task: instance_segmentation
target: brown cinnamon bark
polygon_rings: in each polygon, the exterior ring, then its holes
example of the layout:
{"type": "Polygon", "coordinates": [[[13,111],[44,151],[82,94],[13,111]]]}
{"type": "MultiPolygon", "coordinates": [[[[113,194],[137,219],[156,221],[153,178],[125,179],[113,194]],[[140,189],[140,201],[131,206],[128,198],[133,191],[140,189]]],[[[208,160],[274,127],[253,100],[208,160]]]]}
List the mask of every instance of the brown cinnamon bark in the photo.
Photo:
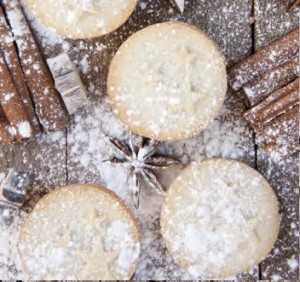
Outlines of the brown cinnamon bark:
{"type": "Polygon", "coordinates": [[[17,44],[20,60],[27,83],[35,105],[35,109],[41,125],[46,132],[60,130],[67,128],[68,118],[66,110],[56,90],[50,73],[45,62],[44,61],[23,12],[22,8],[17,0],[3,0],[2,5],[17,44]]]}
{"type": "Polygon", "coordinates": [[[269,71],[275,67],[286,62],[290,59],[298,55],[299,51],[299,27],[288,34],[270,44],[270,45],[262,49],[245,60],[235,65],[229,69],[228,77],[230,86],[237,91],[241,89],[245,84],[251,81],[256,77],[264,73],[269,71]]]}
{"type": "Polygon", "coordinates": [[[252,81],[244,86],[242,91],[246,96],[248,100],[250,106],[254,106],[263,101],[269,94],[278,89],[279,89],[294,80],[299,76],[299,58],[295,58],[290,61],[286,63],[275,68],[259,77],[257,80],[252,81]]]}
{"type": "Polygon", "coordinates": [[[0,61],[0,96],[0,104],[11,127],[11,133],[14,134],[17,141],[21,141],[24,139],[31,138],[33,135],[33,129],[31,125],[30,120],[21,100],[16,90],[8,69],[4,60],[2,53],[1,52],[0,61]]]}
{"type": "Polygon", "coordinates": [[[263,151],[271,157],[274,161],[279,162],[299,150],[299,108],[298,106],[291,109],[276,119],[270,124],[257,133],[257,137],[256,142],[263,151]]]}
{"type": "Polygon", "coordinates": [[[9,133],[9,124],[7,120],[4,112],[1,106],[0,107],[0,144],[4,144],[9,143],[14,141],[14,140],[13,136],[9,133]]]}
{"type": "Polygon", "coordinates": [[[41,129],[38,120],[36,116],[32,99],[26,84],[22,69],[19,61],[18,54],[16,48],[14,44],[14,40],[5,18],[5,17],[2,9],[0,5],[0,48],[3,54],[4,54],[4,58],[11,74],[14,83],[17,91],[22,100],[24,107],[25,107],[32,124],[35,135],[41,132],[41,129]]]}
{"type": "Polygon", "coordinates": [[[9,134],[8,127],[9,126],[8,123],[2,120],[0,120],[0,144],[6,144],[10,143],[14,141],[14,138],[9,134]]]}
{"type": "Polygon", "coordinates": [[[262,102],[256,106],[245,113],[244,116],[248,122],[250,126],[256,130],[264,126],[280,115],[284,113],[295,106],[299,105],[299,78],[288,85],[274,92],[269,96],[262,102]]]}
{"type": "Polygon", "coordinates": [[[287,11],[289,11],[295,8],[296,6],[300,5],[300,0],[290,0],[288,6],[287,11]]]}

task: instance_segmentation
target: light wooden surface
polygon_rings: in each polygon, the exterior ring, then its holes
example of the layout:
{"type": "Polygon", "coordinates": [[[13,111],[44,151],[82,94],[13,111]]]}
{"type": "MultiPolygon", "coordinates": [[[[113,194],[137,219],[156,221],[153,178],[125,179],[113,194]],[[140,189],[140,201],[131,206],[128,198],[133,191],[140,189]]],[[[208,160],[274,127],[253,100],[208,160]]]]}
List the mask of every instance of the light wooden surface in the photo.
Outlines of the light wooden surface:
{"type": "MultiPolygon", "coordinates": [[[[83,81],[89,90],[89,97],[91,101],[92,107],[81,111],[75,116],[70,117],[70,126],[67,131],[37,138],[19,145],[9,145],[0,147],[0,171],[12,167],[19,169],[31,170],[34,175],[34,185],[33,194],[38,194],[69,183],[80,182],[101,182],[101,178],[94,170],[78,165],[79,145],[74,142],[74,129],[82,128],[82,133],[90,131],[85,122],[88,115],[103,104],[105,99],[106,78],[110,60],[120,44],[131,34],[147,25],[172,19],[181,20],[194,24],[215,38],[223,50],[229,65],[247,56],[265,44],[298,24],[296,15],[297,11],[287,14],[284,10],[284,1],[278,0],[246,0],[242,1],[222,0],[211,1],[207,0],[191,0],[187,1],[185,12],[181,16],[170,1],[162,0],[153,1],[145,0],[146,8],[142,9],[141,4],[128,22],[117,31],[102,38],[86,41],[68,41],[73,46],[69,53],[74,62],[80,63],[85,58],[89,63],[89,71],[81,73],[83,81]],[[269,5],[277,6],[272,10],[269,5]],[[286,22],[293,22],[283,27],[286,22]],[[95,47],[107,46],[103,49],[95,47]]],[[[271,183],[279,197],[282,219],[281,231],[275,250],[265,261],[248,273],[242,275],[242,279],[253,280],[262,279],[266,280],[279,278],[297,280],[299,271],[291,271],[288,265],[287,260],[293,257],[298,261],[298,228],[291,230],[291,224],[297,225],[299,221],[298,190],[297,185],[298,179],[297,160],[296,155],[286,161],[286,165],[278,166],[270,161],[258,151],[254,144],[254,135],[250,130],[241,115],[246,109],[243,102],[243,98],[228,90],[225,109],[218,119],[220,126],[231,124],[233,128],[237,122],[244,133],[243,138],[237,142],[236,146],[242,148],[245,153],[240,156],[228,155],[224,152],[213,153],[208,147],[214,137],[209,130],[191,140],[167,144],[166,149],[167,153],[179,157],[186,156],[191,160],[196,160],[192,154],[193,150],[201,150],[203,157],[210,157],[217,156],[237,158],[258,169],[271,183]],[[177,147],[183,148],[178,151],[177,147]]],[[[42,48],[46,58],[61,53],[61,45],[42,48]]],[[[164,277],[150,277],[153,272],[149,271],[149,276],[141,279],[176,279],[170,271],[166,271],[164,277]]],[[[98,129],[109,135],[109,128],[102,125],[98,129]]],[[[152,265],[159,264],[163,267],[164,258],[155,260],[152,265]]],[[[163,258],[166,251],[162,248],[161,253],[163,258]]],[[[82,146],[81,150],[87,149],[82,146]]]]}

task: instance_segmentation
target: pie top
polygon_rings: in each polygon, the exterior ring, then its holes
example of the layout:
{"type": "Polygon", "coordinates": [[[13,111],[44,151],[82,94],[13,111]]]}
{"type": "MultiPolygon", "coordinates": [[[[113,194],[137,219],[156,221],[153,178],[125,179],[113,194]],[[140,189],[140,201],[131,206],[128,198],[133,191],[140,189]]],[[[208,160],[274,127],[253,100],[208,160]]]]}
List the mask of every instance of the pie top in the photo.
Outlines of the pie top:
{"type": "Polygon", "coordinates": [[[136,6],[137,0],[66,0],[25,0],[28,6],[37,17],[47,26],[53,29],[64,37],[75,39],[84,38],[90,38],[100,36],[108,33],[118,28],[129,18],[136,6]]]}
{"type": "Polygon", "coordinates": [[[108,80],[108,95],[112,103],[112,107],[122,120],[134,133],[154,139],[161,140],[177,140],[187,138],[200,132],[219,114],[223,104],[227,88],[226,70],[224,58],[216,43],[204,33],[193,26],[180,22],[166,22],[147,27],[136,33],[123,43],[112,60],[108,80]]]}
{"type": "Polygon", "coordinates": [[[199,164],[195,164],[187,168],[172,185],[167,194],[161,212],[161,223],[162,233],[168,248],[177,263],[195,277],[205,279],[224,279],[229,276],[238,274],[248,270],[262,261],[272,249],[278,235],[280,222],[277,199],[272,189],[266,180],[256,171],[243,163],[231,160],[217,159],[206,160],[199,164]]]}
{"type": "Polygon", "coordinates": [[[81,185],[77,184],[55,190],[40,200],[32,212],[26,219],[21,229],[20,242],[19,248],[22,262],[25,272],[29,274],[30,278],[36,280],[117,280],[130,279],[136,268],[140,247],[138,224],[129,210],[115,194],[99,186],[93,185],[81,185]]]}

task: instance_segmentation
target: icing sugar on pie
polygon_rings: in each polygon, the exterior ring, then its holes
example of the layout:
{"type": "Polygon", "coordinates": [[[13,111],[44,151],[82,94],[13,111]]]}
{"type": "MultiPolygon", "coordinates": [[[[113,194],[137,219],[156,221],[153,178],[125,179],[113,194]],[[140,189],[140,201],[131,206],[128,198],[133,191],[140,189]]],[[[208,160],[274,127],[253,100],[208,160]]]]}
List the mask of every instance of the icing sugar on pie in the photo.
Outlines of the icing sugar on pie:
{"type": "Polygon", "coordinates": [[[76,184],[55,190],[41,199],[26,219],[21,229],[19,249],[24,270],[31,279],[38,280],[125,280],[130,279],[136,269],[140,248],[140,238],[138,225],[132,214],[122,201],[113,193],[106,189],[95,185],[82,185],[76,184]]]}
{"type": "Polygon", "coordinates": [[[191,25],[181,22],[174,22],[156,24],[145,28],[133,35],[122,44],[112,61],[110,68],[108,80],[108,95],[112,103],[112,107],[121,119],[134,133],[154,139],[161,140],[178,140],[188,138],[201,132],[219,113],[223,105],[227,87],[225,60],[218,46],[208,35],[191,25]]]}
{"type": "Polygon", "coordinates": [[[76,39],[83,38],[92,38],[106,34],[118,28],[129,18],[136,6],[138,0],[55,0],[24,0],[32,12],[39,18],[42,23],[51,28],[64,37],[76,39]]]}
{"type": "Polygon", "coordinates": [[[262,261],[269,253],[273,247],[278,235],[280,222],[277,199],[272,189],[266,180],[256,171],[243,163],[231,160],[217,159],[210,159],[191,166],[184,170],[168,191],[161,212],[161,223],[162,233],[168,248],[176,263],[195,277],[205,279],[222,279],[248,270],[262,261]]]}

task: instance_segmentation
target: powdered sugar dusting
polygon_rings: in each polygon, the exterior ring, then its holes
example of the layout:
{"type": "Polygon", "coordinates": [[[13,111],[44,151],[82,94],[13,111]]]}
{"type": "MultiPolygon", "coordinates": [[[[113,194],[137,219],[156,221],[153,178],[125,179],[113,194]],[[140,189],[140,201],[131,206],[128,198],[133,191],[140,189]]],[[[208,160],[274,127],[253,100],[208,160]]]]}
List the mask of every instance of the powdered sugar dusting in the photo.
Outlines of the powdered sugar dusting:
{"type": "MultiPolygon", "coordinates": [[[[284,160],[279,165],[275,165],[265,156],[258,152],[258,168],[262,171],[269,181],[276,192],[280,201],[282,218],[281,230],[285,230],[280,233],[278,242],[275,247],[276,253],[275,250],[261,266],[262,274],[262,279],[271,279],[275,278],[280,281],[285,280],[299,280],[299,269],[292,271],[287,264],[287,260],[293,257],[299,262],[299,188],[299,153],[294,154],[284,160]]],[[[256,29],[256,50],[267,45],[273,40],[285,34],[291,30],[299,27],[299,7],[290,12],[286,12],[287,1],[276,0],[266,3],[263,1],[255,1],[255,10],[257,22],[256,29]]],[[[294,132],[298,135],[298,127],[294,132]]]]}
{"type": "Polygon", "coordinates": [[[58,45],[66,52],[70,50],[70,45],[65,39],[60,36],[52,29],[44,25],[33,15],[31,11],[25,3],[26,0],[21,0],[19,1],[23,4],[24,10],[28,19],[30,22],[31,27],[39,31],[35,34],[38,36],[39,42],[43,47],[52,48],[58,45]]]}
{"type": "MultiPolygon", "coordinates": [[[[108,136],[124,140],[128,140],[128,133],[126,129],[111,111],[107,99],[103,99],[100,105],[94,106],[90,105],[86,110],[89,114],[84,111],[81,115],[77,115],[69,133],[69,142],[70,146],[69,157],[69,167],[77,168],[69,171],[69,181],[92,182],[99,182],[116,192],[131,206],[133,205],[131,197],[126,185],[131,180],[126,167],[119,165],[114,166],[103,161],[116,153],[108,140],[108,136]]],[[[244,128],[246,123],[237,121],[229,109],[234,100],[229,96],[220,118],[214,121],[202,135],[186,141],[164,143],[160,149],[163,154],[176,156],[184,163],[188,163],[192,160],[200,160],[206,157],[220,156],[243,159],[247,159],[250,148],[246,147],[247,138],[251,138],[251,132],[246,133],[244,128]]],[[[140,209],[136,212],[142,224],[142,254],[136,274],[136,279],[147,279],[163,277],[190,277],[186,274],[182,273],[178,267],[173,263],[171,258],[166,251],[160,235],[157,220],[159,215],[162,197],[142,187],[140,209]],[[155,260],[156,267],[152,266],[155,260]]],[[[168,171],[161,176],[162,183],[166,188],[178,172],[168,171]]],[[[237,110],[236,115],[240,115],[237,110]]]]}
{"type": "Polygon", "coordinates": [[[1,279],[11,280],[18,279],[23,279],[25,276],[20,274],[21,265],[19,255],[17,247],[19,234],[20,225],[25,215],[23,213],[19,213],[9,209],[10,208],[0,208],[0,262],[0,271],[1,279]]]}
{"type": "Polygon", "coordinates": [[[162,233],[166,240],[168,247],[178,264],[190,272],[194,278],[223,278],[236,273],[243,269],[258,263],[262,256],[266,256],[273,246],[279,232],[279,218],[277,200],[271,188],[261,175],[248,167],[238,162],[219,159],[205,160],[200,164],[194,164],[188,168],[184,172],[172,185],[163,204],[161,218],[162,233]]]}
{"type": "MultiPolygon", "coordinates": [[[[100,183],[114,191],[125,200],[128,205],[132,207],[132,200],[126,188],[129,176],[126,167],[120,166],[113,166],[103,161],[108,159],[115,152],[107,140],[107,136],[126,140],[130,134],[126,128],[112,112],[107,99],[103,97],[105,93],[105,77],[110,61],[108,60],[116,49],[115,44],[119,44],[127,37],[130,32],[122,30],[118,33],[112,35],[106,39],[92,42],[77,41],[71,43],[75,45],[70,50],[70,42],[62,39],[35,20],[33,26],[37,33],[38,39],[47,55],[57,52],[57,47],[60,50],[69,51],[73,60],[80,68],[82,77],[92,99],[91,103],[86,108],[81,110],[72,118],[68,132],[67,164],[63,169],[67,169],[69,183],[100,183]]],[[[227,101],[220,118],[212,123],[204,133],[188,140],[177,142],[167,142],[162,145],[161,151],[167,155],[174,156],[186,164],[193,160],[200,160],[208,156],[224,156],[241,158],[250,161],[252,145],[246,141],[251,139],[251,133],[240,118],[244,105],[233,96],[229,94],[227,101]],[[227,123],[223,130],[222,123],[227,123]],[[223,142],[223,136],[227,136],[223,142]]],[[[140,209],[135,213],[141,223],[142,231],[142,251],[135,279],[187,279],[191,278],[188,274],[181,271],[167,251],[160,234],[158,220],[163,197],[142,187],[140,209]]],[[[178,19],[179,15],[177,10],[167,9],[167,15],[159,4],[148,0],[144,9],[138,10],[137,15],[142,12],[146,15],[138,17],[145,20],[143,26],[153,23],[153,17],[169,19],[178,19]]],[[[50,172],[49,176],[43,173],[37,175],[38,182],[47,183],[47,187],[54,188],[58,181],[47,181],[43,179],[54,179],[58,166],[50,172]]],[[[43,138],[45,143],[58,143],[63,148],[65,140],[64,135],[59,133],[43,138]]],[[[171,172],[161,174],[162,183],[166,188],[179,172],[171,172]]],[[[189,20],[194,19],[195,23],[202,12],[200,7],[196,14],[188,15],[189,20]]],[[[57,156],[55,163],[62,163],[64,155],[57,156]]],[[[52,167],[55,159],[50,162],[48,158],[50,168],[52,167]]],[[[239,52],[244,54],[245,49],[241,47],[239,52]]],[[[208,27],[201,25],[204,30],[208,27]]],[[[38,161],[42,162],[41,155],[38,161]]],[[[136,29],[134,22],[132,28],[136,29]]],[[[215,34],[211,29],[210,34],[215,34]]]]}
{"type": "Polygon", "coordinates": [[[192,27],[181,22],[168,22],[150,26],[140,31],[123,43],[115,55],[111,63],[108,80],[108,93],[115,111],[134,133],[160,140],[179,140],[188,138],[202,131],[212,119],[217,116],[222,106],[227,88],[225,60],[219,49],[213,41],[203,33],[199,32],[192,27]]]}
{"type": "Polygon", "coordinates": [[[287,260],[288,266],[289,266],[291,271],[293,272],[297,270],[299,266],[299,264],[298,260],[296,260],[294,256],[292,257],[291,258],[287,260]]]}
{"type": "MultiPolygon", "coordinates": [[[[131,206],[131,199],[126,189],[128,173],[124,166],[114,166],[101,162],[115,153],[107,140],[107,136],[125,140],[129,137],[129,132],[113,113],[106,98],[105,80],[111,59],[118,47],[130,34],[148,25],[172,19],[190,22],[208,33],[218,42],[230,63],[237,61],[251,53],[252,45],[251,26],[250,22],[252,1],[196,1],[187,1],[183,16],[167,1],[141,0],[138,4],[138,8],[130,20],[118,30],[105,37],[87,41],[81,40],[77,41],[65,40],[30,16],[30,22],[46,57],[54,56],[61,52],[68,52],[73,61],[81,70],[81,75],[89,92],[90,104],[71,118],[67,136],[61,132],[41,137],[35,142],[31,141],[21,146],[10,146],[0,151],[0,167],[15,165],[12,161],[18,156],[22,159],[17,165],[34,171],[32,205],[37,201],[41,190],[49,190],[67,183],[100,183],[114,191],[131,206]],[[83,74],[84,66],[88,65],[87,72],[83,74]]],[[[240,98],[228,92],[225,105],[218,119],[211,123],[203,134],[184,141],[163,143],[160,149],[164,154],[176,157],[186,164],[192,161],[199,161],[206,157],[221,156],[243,160],[249,164],[254,164],[254,145],[251,132],[242,116],[245,109],[240,98]]],[[[142,230],[142,238],[141,255],[134,279],[158,280],[191,279],[191,276],[181,270],[174,262],[167,250],[160,234],[159,217],[160,209],[163,197],[143,188],[141,198],[140,209],[134,213],[138,217],[142,230]]],[[[26,279],[22,273],[16,276],[13,268],[6,264],[8,256],[13,262],[14,258],[6,252],[0,259],[0,277],[10,279],[26,279]]],[[[167,188],[178,172],[171,172],[161,175],[163,185],[167,188]]],[[[244,275],[243,279],[258,279],[257,267],[244,275]]],[[[264,175],[274,175],[277,171],[273,164],[264,175]]],[[[286,259],[284,259],[285,270],[287,274],[291,273],[286,259]]],[[[286,170],[295,163],[288,161],[285,166],[286,170]]],[[[297,232],[297,227],[290,230],[291,234],[297,232]]],[[[11,229],[12,234],[18,235],[16,229],[11,229]]],[[[274,272],[268,271],[267,275],[271,276],[274,272]]],[[[282,254],[282,248],[277,253],[282,254]]],[[[26,9],[27,14],[31,13],[26,9]]]]}
{"type": "Polygon", "coordinates": [[[122,203],[112,195],[94,186],[74,186],[54,191],[48,197],[41,200],[33,211],[28,217],[22,229],[22,235],[20,239],[20,254],[24,266],[34,279],[44,278],[51,279],[95,279],[101,275],[105,280],[128,278],[132,275],[140,251],[138,227],[122,203]]]}
{"type": "Polygon", "coordinates": [[[50,1],[24,1],[29,5],[33,12],[40,20],[48,25],[57,32],[62,35],[69,38],[86,38],[99,36],[110,32],[116,29],[127,20],[133,11],[138,0],[118,0],[105,2],[101,1],[85,0],[86,1],[70,0],[62,0],[58,1],[52,0],[50,1]]]}
{"type": "Polygon", "coordinates": [[[29,123],[27,122],[19,122],[21,123],[17,124],[17,129],[19,134],[24,138],[30,138],[32,133],[31,127],[29,123]]]}

